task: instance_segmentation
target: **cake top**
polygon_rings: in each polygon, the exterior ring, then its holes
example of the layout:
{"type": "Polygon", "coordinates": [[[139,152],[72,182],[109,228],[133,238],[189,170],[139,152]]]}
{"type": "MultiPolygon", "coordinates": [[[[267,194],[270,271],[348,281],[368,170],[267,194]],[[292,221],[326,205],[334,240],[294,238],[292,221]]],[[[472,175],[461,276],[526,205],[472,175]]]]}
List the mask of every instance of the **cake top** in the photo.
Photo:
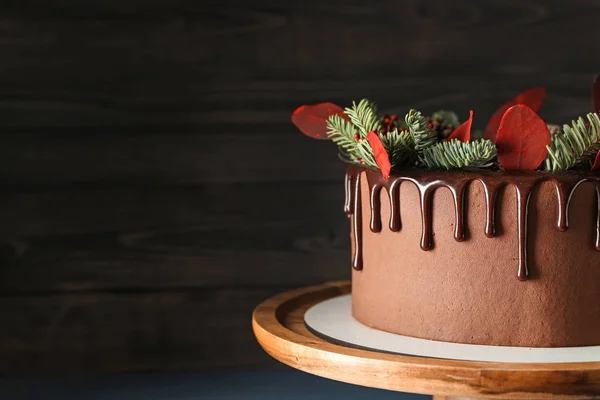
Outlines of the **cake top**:
{"type": "Polygon", "coordinates": [[[473,109],[466,121],[461,122],[455,112],[442,110],[427,116],[414,109],[409,110],[402,121],[395,115],[378,115],[376,104],[368,99],[364,99],[344,109],[332,103],[299,106],[292,115],[292,122],[307,136],[318,139],[329,139],[338,146],[340,159],[348,163],[379,169],[386,180],[391,172],[409,169],[442,170],[488,169],[503,171],[541,171],[554,172],[574,169],[583,170],[600,170],[600,80],[597,75],[592,85],[593,112],[561,126],[547,124],[537,113],[546,95],[546,90],[542,87],[530,88],[506,102],[495,111],[483,131],[472,131],[473,109]]]}

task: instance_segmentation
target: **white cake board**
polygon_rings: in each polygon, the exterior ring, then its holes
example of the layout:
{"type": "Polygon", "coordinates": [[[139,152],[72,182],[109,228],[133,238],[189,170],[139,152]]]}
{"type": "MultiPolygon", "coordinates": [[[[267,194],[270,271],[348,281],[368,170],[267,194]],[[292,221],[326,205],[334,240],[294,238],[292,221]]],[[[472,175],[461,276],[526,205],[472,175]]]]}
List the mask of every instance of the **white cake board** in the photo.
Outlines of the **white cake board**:
{"type": "Polygon", "coordinates": [[[600,361],[600,346],[593,346],[562,348],[537,348],[473,345],[443,342],[416,338],[389,333],[371,328],[360,323],[351,315],[351,295],[348,294],[326,300],[310,308],[305,314],[305,322],[308,328],[320,336],[332,341],[355,347],[390,353],[459,360],[517,363],[542,363],[591,362],[600,361]]]}

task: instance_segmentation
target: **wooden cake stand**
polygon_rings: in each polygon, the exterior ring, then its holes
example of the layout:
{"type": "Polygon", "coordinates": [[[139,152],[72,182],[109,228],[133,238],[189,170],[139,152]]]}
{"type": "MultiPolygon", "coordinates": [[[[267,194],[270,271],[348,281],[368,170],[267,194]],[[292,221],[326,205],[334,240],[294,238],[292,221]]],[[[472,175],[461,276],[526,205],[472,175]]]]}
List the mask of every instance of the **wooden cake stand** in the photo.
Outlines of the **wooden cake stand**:
{"type": "Polygon", "coordinates": [[[600,362],[562,363],[506,363],[465,361],[392,354],[366,350],[334,344],[312,334],[305,326],[304,315],[307,309],[320,302],[336,296],[350,293],[351,286],[349,280],[304,288],[284,293],[267,300],[256,308],[253,315],[253,328],[257,339],[266,352],[276,359],[294,368],[329,379],[370,387],[399,391],[434,395],[434,399],[453,398],[504,398],[508,399],[589,398],[600,396],[600,362]]]}

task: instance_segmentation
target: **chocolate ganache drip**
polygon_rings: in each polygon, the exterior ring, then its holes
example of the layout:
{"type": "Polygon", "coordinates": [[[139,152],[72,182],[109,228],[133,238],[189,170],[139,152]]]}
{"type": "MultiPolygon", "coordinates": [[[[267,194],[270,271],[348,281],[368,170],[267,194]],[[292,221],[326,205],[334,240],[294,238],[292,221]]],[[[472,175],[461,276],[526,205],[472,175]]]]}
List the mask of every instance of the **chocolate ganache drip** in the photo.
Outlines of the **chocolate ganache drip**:
{"type": "Polygon", "coordinates": [[[519,248],[517,278],[523,281],[528,279],[529,273],[527,262],[527,218],[529,202],[533,189],[542,182],[549,181],[554,183],[557,192],[558,210],[557,230],[566,231],[569,225],[568,214],[569,203],[576,188],[584,182],[592,182],[595,186],[599,209],[596,215],[596,250],[600,251],[600,176],[587,172],[570,171],[566,173],[556,174],[537,172],[521,172],[517,173],[503,172],[427,171],[411,170],[403,171],[401,175],[392,175],[386,181],[379,171],[359,166],[349,165],[346,172],[345,183],[346,196],[344,210],[352,220],[352,230],[354,241],[353,268],[360,271],[363,267],[363,262],[361,178],[363,171],[368,181],[370,208],[370,230],[375,233],[382,231],[381,201],[381,190],[386,189],[390,203],[390,214],[389,229],[394,232],[400,231],[402,225],[400,217],[400,187],[402,182],[412,182],[419,190],[422,222],[421,247],[424,251],[433,249],[432,199],[436,188],[447,187],[452,194],[455,210],[455,227],[454,236],[456,241],[464,241],[464,203],[465,191],[470,183],[477,180],[483,185],[486,207],[485,235],[490,238],[496,236],[495,219],[495,205],[498,192],[504,186],[511,185],[515,187],[517,199],[518,244],[519,248]]]}

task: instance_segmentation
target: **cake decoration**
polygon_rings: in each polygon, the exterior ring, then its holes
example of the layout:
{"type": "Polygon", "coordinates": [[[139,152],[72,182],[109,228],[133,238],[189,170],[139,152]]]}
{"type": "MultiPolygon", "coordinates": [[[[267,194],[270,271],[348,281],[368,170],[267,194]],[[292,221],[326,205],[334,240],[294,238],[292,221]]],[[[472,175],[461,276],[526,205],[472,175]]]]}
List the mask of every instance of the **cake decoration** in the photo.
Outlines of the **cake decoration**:
{"type": "Polygon", "coordinates": [[[505,112],[499,126],[496,138],[496,144],[498,151],[498,159],[500,163],[505,170],[520,170],[522,171],[535,170],[542,164],[548,153],[547,147],[551,142],[550,133],[545,122],[529,107],[522,104],[518,104],[511,107],[505,112]]]}
{"type": "MultiPolygon", "coordinates": [[[[413,109],[409,110],[404,119],[400,120],[394,115],[378,116],[376,104],[366,98],[343,110],[331,103],[298,107],[291,119],[301,131],[311,137],[322,138],[324,134],[338,146],[340,158],[348,164],[345,180],[346,198],[343,210],[352,220],[353,251],[352,264],[355,270],[363,269],[363,225],[361,183],[362,175],[367,179],[370,209],[370,230],[375,233],[382,230],[381,201],[381,190],[385,188],[389,198],[390,210],[389,229],[394,232],[401,231],[400,208],[400,187],[403,182],[411,182],[418,188],[422,226],[420,246],[425,252],[434,248],[432,222],[432,201],[435,190],[441,187],[449,189],[452,195],[455,212],[454,239],[459,242],[464,240],[464,202],[466,188],[474,181],[480,182],[484,189],[486,213],[485,236],[496,237],[495,208],[497,193],[508,185],[515,187],[518,238],[517,279],[525,281],[529,276],[527,245],[527,217],[529,201],[534,188],[543,182],[552,182],[556,189],[558,213],[556,228],[562,232],[568,229],[568,209],[573,193],[583,182],[593,183],[600,204],[600,176],[596,171],[600,169],[600,118],[597,112],[587,113],[587,122],[582,118],[559,127],[548,125],[536,112],[541,106],[546,94],[545,88],[537,87],[526,90],[501,106],[488,122],[485,132],[472,132],[473,110],[462,124],[455,113],[441,110],[428,117],[413,109]]],[[[598,110],[600,85],[596,79],[592,87],[594,109],[598,110]]],[[[600,251],[600,212],[596,212],[596,249],[600,251]]]]}
{"type": "Polygon", "coordinates": [[[347,118],[342,108],[332,103],[322,103],[314,105],[304,105],[297,108],[292,115],[292,121],[304,134],[312,138],[319,139],[328,139],[327,132],[327,121],[330,116],[334,115],[338,115],[342,118],[348,119],[347,118]]]}
{"type": "Polygon", "coordinates": [[[470,142],[471,138],[471,133],[473,117],[473,110],[470,110],[468,120],[459,125],[448,137],[448,140],[458,139],[462,142],[466,143],[470,142]]]}
{"type": "Polygon", "coordinates": [[[391,166],[388,155],[379,137],[374,130],[367,134],[367,139],[373,151],[376,163],[381,170],[383,175],[384,179],[388,178],[391,170],[391,166]]]}
{"type": "MultiPolygon", "coordinates": [[[[376,104],[366,98],[344,109],[332,103],[299,106],[293,113],[292,121],[307,136],[320,139],[328,138],[338,145],[340,156],[344,161],[380,169],[371,142],[382,144],[392,171],[410,168],[436,170],[471,169],[519,170],[523,171],[536,170],[553,172],[574,169],[590,170],[597,153],[600,149],[600,118],[596,112],[587,113],[587,122],[581,117],[561,127],[547,124],[536,112],[541,106],[547,91],[542,87],[534,87],[521,93],[501,106],[490,119],[483,134],[478,132],[472,137],[473,110],[466,121],[460,124],[456,113],[441,110],[428,117],[412,108],[401,122],[396,115],[379,117],[376,104]],[[449,135],[449,126],[453,130],[449,135]],[[368,139],[370,132],[373,139],[368,139]]],[[[596,79],[592,87],[594,107],[600,107],[600,85],[596,79]]],[[[378,146],[378,159],[384,160],[382,149],[378,146]]]]}
{"type": "Polygon", "coordinates": [[[521,104],[527,106],[536,112],[540,109],[546,96],[546,89],[543,87],[534,87],[524,91],[508,101],[498,108],[487,123],[484,134],[484,138],[494,141],[503,116],[508,109],[515,105],[521,104]]]}
{"type": "Polygon", "coordinates": [[[429,124],[431,124],[431,129],[433,129],[440,140],[448,138],[454,131],[456,127],[460,125],[460,123],[457,115],[451,111],[441,110],[436,112],[435,112],[430,116],[426,116],[426,119],[429,124]]]}

